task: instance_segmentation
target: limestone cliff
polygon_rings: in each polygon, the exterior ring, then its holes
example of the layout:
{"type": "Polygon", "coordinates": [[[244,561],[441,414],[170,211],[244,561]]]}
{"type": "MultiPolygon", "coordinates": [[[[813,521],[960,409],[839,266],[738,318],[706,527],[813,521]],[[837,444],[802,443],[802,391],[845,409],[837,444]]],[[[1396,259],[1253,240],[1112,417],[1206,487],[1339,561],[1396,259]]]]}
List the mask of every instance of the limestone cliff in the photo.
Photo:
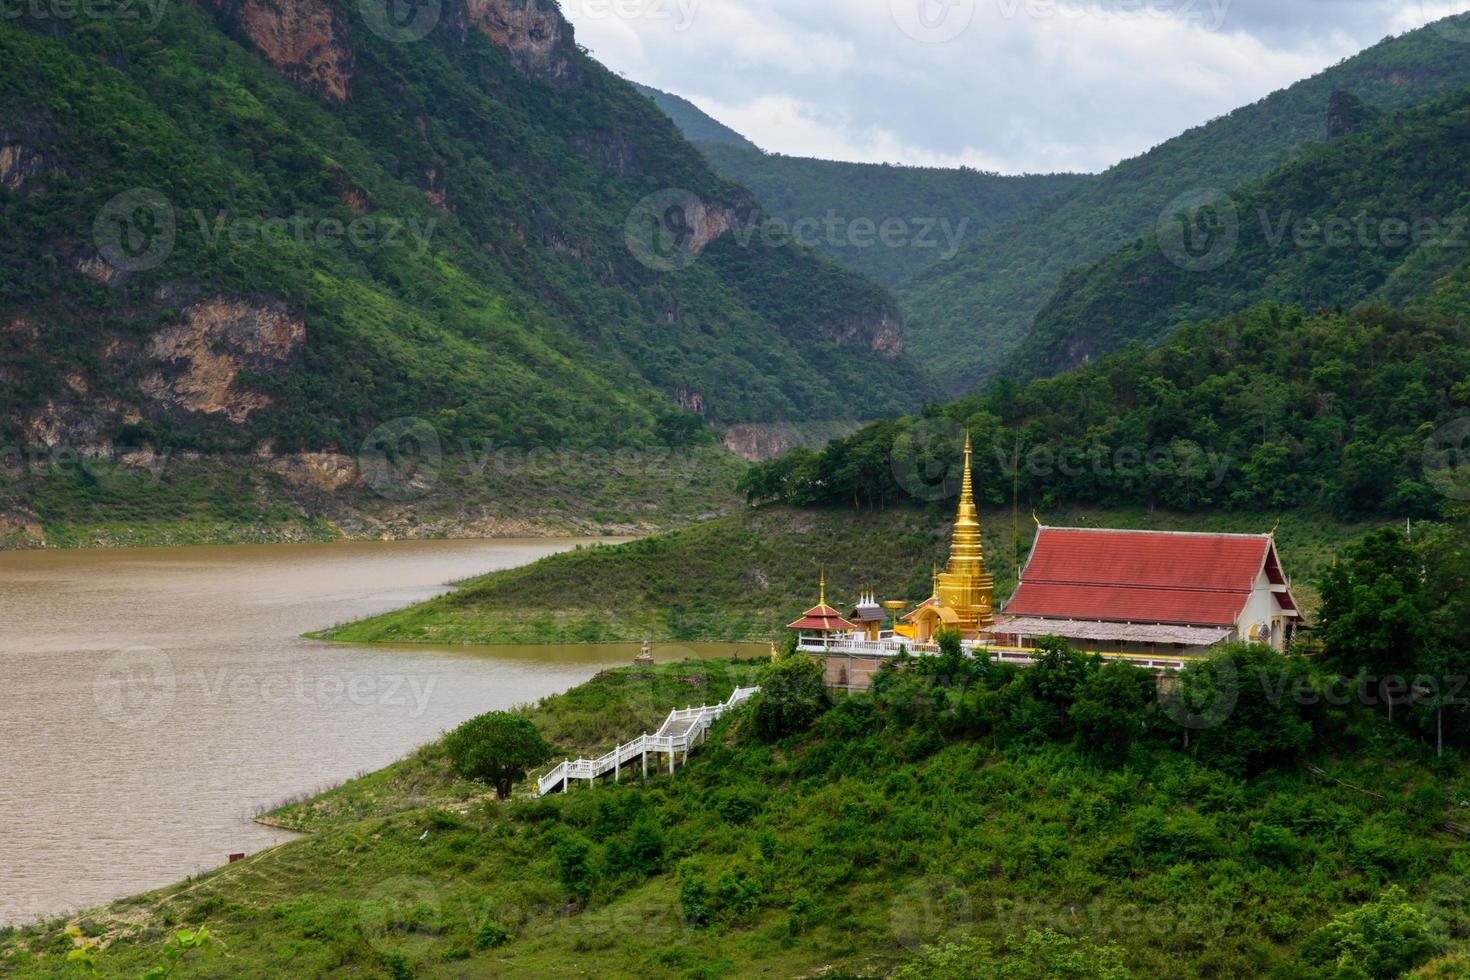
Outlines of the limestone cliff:
{"type": "Polygon", "coordinates": [[[355,56],[349,39],[346,19],[341,9],[324,0],[205,0],[268,61],[285,75],[330,100],[339,103],[347,101],[351,94],[355,56]]]}
{"type": "Polygon", "coordinates": [[[141,390],[152,399],[174,408],[209,415],[223,415],[236,424],[245,421],[251,413],[270,404],[270,397],[237,384],[238,375],[244,371],[274,372],[290,362],[305,347],[306,322],[279,304],[256,304],[218,296],[184,310],[181,322],[158,331],[149,344],[147,355],[160,362],[160,368],[143,379],[141,390]]]}

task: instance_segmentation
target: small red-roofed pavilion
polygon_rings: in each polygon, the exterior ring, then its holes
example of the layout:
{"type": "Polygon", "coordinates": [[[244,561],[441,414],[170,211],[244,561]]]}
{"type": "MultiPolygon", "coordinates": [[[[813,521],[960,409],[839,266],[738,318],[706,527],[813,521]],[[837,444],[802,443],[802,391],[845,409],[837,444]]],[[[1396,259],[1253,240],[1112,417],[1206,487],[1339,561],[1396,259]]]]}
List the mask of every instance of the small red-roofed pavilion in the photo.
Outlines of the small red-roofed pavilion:
{"type": "Polygon", "coordinates": [[[825,592],[825,573],[823,572],[821,579],[819,604],[806,612],[800,619],[787,627],[802,634],[821,634],[827,636],[842,633],[851,633],[857,631],[859,627],[847,621],[834,609],[826,603],[825,592]]]}

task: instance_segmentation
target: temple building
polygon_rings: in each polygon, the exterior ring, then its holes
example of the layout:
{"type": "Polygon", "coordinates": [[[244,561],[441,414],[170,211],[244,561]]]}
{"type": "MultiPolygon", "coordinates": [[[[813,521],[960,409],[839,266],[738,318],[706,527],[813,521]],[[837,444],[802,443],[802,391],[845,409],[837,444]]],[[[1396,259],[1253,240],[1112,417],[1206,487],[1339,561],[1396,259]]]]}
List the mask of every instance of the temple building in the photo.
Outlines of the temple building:
{"type": "Polygon", "coordinates": [[[994,605],[994,578],[986,568],[972,478],[972,448],[967,434],[959,502],[948,564],[933,574],[933,594],[902,617],[903,602],[881,602],[867,589],[846,619],[827,604],[823,572],[820,603],[790,627],[800,634],[800,649],[826,658],[829,685],[864,690],[882,664],[904,650],[927,651],[940,629],[958,630],[971,653],[1024,664],[1031,661],[1038,639],[1060,636],[1078,650],[1131,661],[1158,672],[1172,672],[1224,642],[1239,640],[1266,644],[1283,652],[1303,620],[1271,534],[1231,534],[1064,528],[1040,526],[1016,591],[998,615],[994,605]],[[895,618],[885,631],[885,610],[895,618]]]}
{"type": "Polygon", "coordinates": [[[1262,643],[1284,651],[1302,618],[1281,563],[1273,535],[1161,532],[1040,527],[1019,585],[991,635],[1002,645],[1020,646],[1045,635],[1066,638],[1076,648],[1144,654],[1175,651],[1202,652],[1222,643],[1237,640],[1262,643]]]}

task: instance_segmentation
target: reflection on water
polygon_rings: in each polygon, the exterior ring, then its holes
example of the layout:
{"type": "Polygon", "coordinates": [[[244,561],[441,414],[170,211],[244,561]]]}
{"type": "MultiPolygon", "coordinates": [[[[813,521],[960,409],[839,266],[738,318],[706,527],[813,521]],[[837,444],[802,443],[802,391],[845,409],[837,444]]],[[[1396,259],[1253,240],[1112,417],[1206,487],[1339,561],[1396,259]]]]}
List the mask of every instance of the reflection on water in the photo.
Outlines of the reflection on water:
{"type": "MultiPolygon", "coordinates": [[[[159,886],[224,862],[228,853],[261,849],[287,837],[248,820],[262,806],[380,767],[478,712],[525,703],[580,683],[602,668],[629,663],[637,647],[360,648],[299,639],[302,632],[396,608],[443,592],[445,583],[486,571],[520,565],[580,542],[542,539],[519,541],[382,543],[0,554],[0,854],[0,923],[20,922],[159,886]]],[[[729,648],[657,648],[659,659],[727,653],[729,648]]]]}

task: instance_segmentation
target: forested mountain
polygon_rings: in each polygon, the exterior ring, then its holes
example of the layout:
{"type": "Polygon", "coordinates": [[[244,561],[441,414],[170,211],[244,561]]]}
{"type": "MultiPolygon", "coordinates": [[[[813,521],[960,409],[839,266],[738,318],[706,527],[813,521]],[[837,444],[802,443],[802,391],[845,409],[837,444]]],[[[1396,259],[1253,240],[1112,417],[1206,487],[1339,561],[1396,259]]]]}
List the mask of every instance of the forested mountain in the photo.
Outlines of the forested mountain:
{"type": "Polygon", "coordinates": [[[678,96],[640,86],[701,150],[719,173],[753,191],[769,217],[833,260],[891,287],[926,265],[952,255],[969,239],[1009,222],[1041,202],[1091,179],[1088,175],[1070,174],[1004,176],[965,168],[954,169],[829,161],[768,153],[678,96]]]}
{"type": "Polygon", "coordinates": [[[210,0],[158,8],[156,19],[132,5],[103,3],[70,20],[24,11],[0,21],[0,436],[86,452],[122,443],[222,451],[356,447],[365,431],[401,416],[426,420],[448,446],[472,438],[498,446],[642,446],[700,439],[701,418],[715,423],[814,418],[870,418],[911,404],[923,385],[901,351],[900,318],[882,289],[787,241],[735,234],[755,203],[747,191],[720,177],[646,99],[581,52],[556,8],[501,0],[453,0],[401,25],[347,0],[210,0]]]}
{"type": "Polygon", "coordinates": [[[1020,220],[974,239],[953,260],[926,267],[901,286],[898,296],[911,328],[908,349],[942,376],[939,380],[957,394],[976,387],[1011,359],[1038,313],[1055,294],[1067,271],[1101,258],[1154,229],[1163,215],[1173,216],[1180,195],[1227,191],[1272,172],[1328,136],[1335,93],[1346,91],[1376,111],[1403,108],[1470,86],[1470,47],[1430,27],[1382,42],[1318,75],[1186,133],[1117,166],[1068,194],[1046,202],[1020,220]]]}
{"type": "Polygon", "coordinates": [[[974,433],[977,494],[990,503],[1049,509],[1068,504],[1144,504],[1182,510],[1318,508],[1342,518],[1438,516],[1445,501],[1468,499],[1470,476],[1459,455],[1470,398],[1470,333],[1457,321],[1378,307],[1306,315],[1299,309],[1266,304],[1219,321],[1182,327],[1160,348],[1134,345],[1075,370],[1024,385],[1008,379],[979,394],[918,417],[877,423],[816,453],[801,450],[751,470],[743,486],[752,500],[871,507],[911,500],[938,500],[952,494],[963,428],[974,433]]]}
{"type": "Polygon", "coordinates": [[[1447,98],[1408,110],[1317,147],[1269,177],[1196,210],[1088,268],[1070,273],[1012,360],[1012,370],[1020,376],[1049,374],[1136,340],[1156,342],[1182,321],[1215,318],[1267,299],[1309,308],[1349,306],[1375,299],[1398,305],[1429,299],[1437,292],[1466,294],[1440,279],[1470,260],[1470,90],[1447,98]]]}
{"type": "Polygon", "coordinates": [[[634,87],[642,94],[654,101],[661,111],[671,119],[689,141],[699,144],[724,144],[754,150],[759,149],[752,141],[705,113],[687,99],[649,86],[633,83],[634,87]]]}

